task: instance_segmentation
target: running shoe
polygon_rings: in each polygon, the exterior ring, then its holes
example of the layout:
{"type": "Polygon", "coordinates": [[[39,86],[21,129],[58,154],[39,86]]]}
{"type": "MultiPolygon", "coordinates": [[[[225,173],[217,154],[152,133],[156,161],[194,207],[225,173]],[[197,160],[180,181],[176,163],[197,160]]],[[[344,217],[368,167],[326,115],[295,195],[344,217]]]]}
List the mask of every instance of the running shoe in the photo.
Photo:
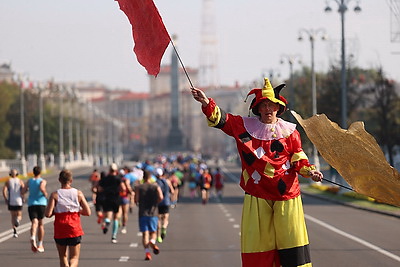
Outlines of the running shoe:
{"type": "Polygon", "coordinates": [[[165,239],[167,230],[166,228],[161,228],[161,238],[164,239],[165,239]]]}
{"type": "Polygon", "coordinates": [[[106,224],[105,225],[102,229],[104,234],[106,234],[108,232],[108,228],[110,224],[110,222],[108,221],[104,223],[106,224]]]}
{"type": "Polygon", "coordinates": [[[150,252],[146,252],[145,261],[150,261],[152,258],[150,252]]]}
{"type": "Polygon", "coordinates": [[[19,234],[18,236],[18,233],[14,233],[13,236],[13,238],[18,238],[19,234]]]}
{"type": "Polygon", "coordinates": [[[160,253],[160,251],[157,245],[154,244],[153,247],[153,253],[156,255],[160,253]]]}
{"type": "Polygon", "coordinates": [[[32,252],[36,252],[35,253],[39,250],[37,250],[36,241],[35,239],[31,239],[30,243],[31,241],[31,248],[32,252]]]}
{"type": "Polygon", "coordinates": [[[157,241],[158,243],[162,243],[163,241],[162,237],[157,237],[157,241]]]}
{"type": "Polygon", "coordinates": [[[43,246],[39,246],[37,249],[37,250],[39,253],[43,253],[45,251],[43,246]]]}
{"type": "Polygon", "coordinates": [[[122,234],[126,234],[127,232],[127,230],[125,226],[123,228],[122,226],[121,232],[122,234]]]}
{"type": "Polygon", "coordinates": [[[117,239],[114,237],[113,237],[111,241],[114,245],[115,244],[118,243],[117,239]]]}

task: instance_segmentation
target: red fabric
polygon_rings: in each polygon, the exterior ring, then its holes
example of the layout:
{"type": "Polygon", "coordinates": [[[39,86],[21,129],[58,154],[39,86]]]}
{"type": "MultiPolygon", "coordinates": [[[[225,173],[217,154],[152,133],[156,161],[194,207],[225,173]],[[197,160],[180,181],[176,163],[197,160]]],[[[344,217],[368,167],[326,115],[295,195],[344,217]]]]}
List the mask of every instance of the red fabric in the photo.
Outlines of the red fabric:
{"type": "Polygon", "coordinates": [[[164,25],[161,17],[155,5],[152,0],[116,0],[119,4],[120,8],[127,16],[132,26],[133,37],[135,45],[133,49],[140,64],[146,68],[148,74],[156,76],[160,70],[160,65],[162,57],[170,41],[169,35],[164,25]]]}
{"type": "Polygon", "coordinates": [[[279,255],[276,249],[271,251],[262,252],[248,253],[241,253],[242,259],[242,267],[277,267],[281,266],[280,264],[279,255]]]}
{"type": "Polygon", "coordinates": [[[70,213],[71,212],[66,212],[64,213],[55,213],[54,230],[54,238],[60,239],[63,238],[71,238],[80,236],[84,235],[84,233],[81,226],[80,215],[78,212],[70,213]]]}
{"type": "MultiPolygon", "coordinates": [[[[260,140],[253,137],[243,141],[241,136],[247,132],[242,117],[227,113],[224,118],[225,123],[221,129],[224,133],[235,138],[242,165],[242,173],[240,181],[240,185],[245,192],[253,196],[260,198],[277,201],[282,201],[295,198],[300,195],[300,188],[297,174],[304,166],[308,167],[311,166],[308,160],[300,160],[291,164],[289,169],[284,168],[290,161],[294,153],[302,152],[300,133],[296,129],[289,137],[278,139],[284,148],[277,158],[275,152],[271,152],[271,145],[274,140],[260,140]],[[265,170],[268,163],[274,168],[274,177],[267,176],[265,170]],[[262,147],[265,154],[258,159],[255,155],[255,150],[262,147]],[[283,181],[286,188],[282,194],[279,189],[283,181]],[[247,182],[245,178],[244,172],[249,176],[247,182]],[[255,178],[261,178],[257,180],[252,177],[253,173],[255,178]]],[[[211,98],[209,98],[210,102],[206,107],[202,107],[203,113],[209,118],[217,106],[216,102],[211,98]]]]}

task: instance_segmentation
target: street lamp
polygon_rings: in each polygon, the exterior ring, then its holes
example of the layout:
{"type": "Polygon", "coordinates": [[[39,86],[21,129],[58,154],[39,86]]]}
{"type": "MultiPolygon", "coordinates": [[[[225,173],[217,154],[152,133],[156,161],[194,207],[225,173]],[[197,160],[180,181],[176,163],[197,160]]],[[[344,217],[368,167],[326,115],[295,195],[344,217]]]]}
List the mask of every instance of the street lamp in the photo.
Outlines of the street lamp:
{"type": "MultiPolygon", "coordinates": [[[[348,10],[347,5],[352,0],[331,0],[338,4],[338,11],[341,16],[341,123],[343,128],[347,128],[347,89],[346,85],[347,81],[346,73],[345,50],[345,21],[344,23],[345,17],[345,12],[348,10]]],[[[359,5],[359,1],[357,0],[356,7],[354,8],[354,12],[357,13],[361,12],[361,9],[359,5]]],[[[325,10],[328,13],[332,11],[332,8],[328,4],[329,0],[328,0],[325,10]]]]}
{"type": "Polygon", "coordinates": [[[64,144],[64,114],[63,95],[64,89],[62,84],[58,85],[59,108],[59,168],[63,170],[65,163],[64,144]]]}
{"type": "Polygon", "coordinates": [[[301,63],[300,56],[298,55],[289,55],[283,54],[285,55],[281,55],[281,58],[280,63],[283,64],[285,63],[285,59],[288,63],[290,68],[290,76],[289,95],[290,93],[288,107],[289,109],[293,109],[295,105],[294,106],[295,103],[293,79],[293,64],[297,62],[300,64],[301,63]]]}
{"type": "Polygon", "coordinates": [[[39,154],[39,160],[41,169],[45,172],[46,170],[46,164],[44,154],[44,132],[43,113],[43,98],[42,94],[45,89],[44,85],[40,83],[39,83],[38,87],[39,93],[39,147],[40,145],[39,154]]]}
{"type": "MultiPolygon", "coordinates": [[[[299,35],[298,40],[301,41],[303,40],[303,34],[307,35],[309,38],[311,46],[311,70],[312,92],[312,115],[318,114],[317,113],[317,106],[316,81],[314,53],[314,46],[315,40],[320,34],[322,40],[326,40],[326,33],[325,29],[321,28],[317,29],[300,29],[299,31],[299,35]]],[[[313,149],[314,164],[317,166],[318,170],[319,168],[319,163],[318,152],[314,144],[313,149]]]]}
{"type": "Polygon", "coordinates": [[[20,89],[20,127],[21,135],[20,140],[21,160],[21,172],[23,176],[27,176],[27,164],[25,156],[25,136],[24,117],[24,90],[24,85],[21,74],[18,78],[20,89]]]}
{"type": "Polygon", "coordinates": [[[69,99],[69,112],[68,117],[69,115],[68,126],[68,137],[69,153],[68,151],[69,162],[73,162],[74,161],[73,144],[73,121],[72,117],[73,103],[73,95],[71,87],[67,86],[66,89],[69,99]]]}

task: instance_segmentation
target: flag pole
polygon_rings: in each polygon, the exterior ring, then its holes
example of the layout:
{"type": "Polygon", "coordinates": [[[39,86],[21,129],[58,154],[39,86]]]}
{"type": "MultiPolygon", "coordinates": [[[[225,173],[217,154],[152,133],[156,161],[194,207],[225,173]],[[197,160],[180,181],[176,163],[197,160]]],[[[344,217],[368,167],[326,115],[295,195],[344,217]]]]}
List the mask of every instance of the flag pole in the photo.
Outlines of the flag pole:
{"type": "Polygon", "coordinates": [[[191,87],[191,88],[195,88],[194,87],[191,80],[185,67],[175,46],[173,41],[171,37],[168,35],[170,39],[170,41],[176,54],[179,61],[189,82],[191,87]]]}

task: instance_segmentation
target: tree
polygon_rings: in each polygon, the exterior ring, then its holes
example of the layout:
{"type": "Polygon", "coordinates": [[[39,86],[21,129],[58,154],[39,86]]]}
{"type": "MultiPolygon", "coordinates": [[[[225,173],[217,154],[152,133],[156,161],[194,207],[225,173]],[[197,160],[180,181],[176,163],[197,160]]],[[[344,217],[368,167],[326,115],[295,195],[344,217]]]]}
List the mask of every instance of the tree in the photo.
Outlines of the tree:
{"type": "Polygon", "coordinates": [[[18,88],[15,84],[11,84],[3,82],[0,85],[0,123],[1,127],[0,136],[0,158],[13,158],[15,154],[13,151],[6,146],[6,142],[10,134],[10,131],[12,126],[10,121],[8,120],[7,115],[9,113],[10,109],[16,101],[18,94],[18,88]]]}
{"type": "Polygon", "coordinates": [[[384,73],[381,67],[377,72],[377,78],[373,84],[368,88],[363,91],[371,96],[371,107],[369,110],[369,116],[372,121],[371,133],[374,135],[378,142],[384,149],[388,156],[389,162],[393,167],[394,163],[395,146],[400,144],[400,122],[398,118],[398,115],[400,111],[400,99],[395,89],[395,85],[394,81],[387,79],[384,74],[384,73]]]}

